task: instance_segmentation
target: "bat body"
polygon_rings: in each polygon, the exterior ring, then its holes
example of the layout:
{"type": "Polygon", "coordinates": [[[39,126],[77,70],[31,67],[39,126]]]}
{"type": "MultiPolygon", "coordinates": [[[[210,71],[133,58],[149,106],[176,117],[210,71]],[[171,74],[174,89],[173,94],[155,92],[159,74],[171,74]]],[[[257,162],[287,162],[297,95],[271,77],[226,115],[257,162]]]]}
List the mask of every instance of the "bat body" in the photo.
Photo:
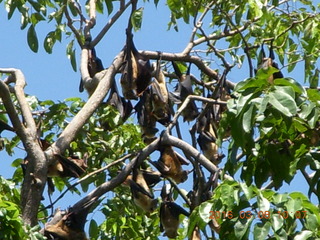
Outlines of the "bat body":
{"type": "Polygon", "coordinates": [[[154,196],[149,187],[141,171],[137,169],[136,168],[133,172],[132,179],[128,178],[127,181],[130,185],[130,187],[134,203],[140,208],[146,212],[149,213],[153,212],[156,208],[158,203],[158,199],[154,199],[154,196]]]}
{"type": "Polygon", "coordinates": [[[68,177],[73,177],[78,178],[83,174],[85,173],[85,169],[87,168],[86,161],[83,159],[78,159],[69,157],[67,158],[57,154],[55,156],[55,160],[52,164],[48,166],[48,177],[63,177],[61,178],[68,177]]]}
{"type": "Polygon", "coordinates": [[[274,73],[270,76],[267,79],[269,83],[273,84],[274,79],[281,78],[283,78],[284,77],[282,73],[279,69],[278,64],[274,61],[275,57],[273,49],[272,42],[271,43],[269,57],[267,58],[262,44],[261,49],[261,54],[262,60],[259,66],[258,65],[258,69],[264,69],[266,70],[271,67],[278,69],[279,71],[274,73]]]}
{"type": "Polygon", "coordinates": [[[181,183],[186,181],[188,177],[188,171],[183,170],[181,164],[186,164],[184,159],[180,158],[182,157],[176,153],[175,152],[171,146],[163,146],[159,149],[160,151],[160,157],[158,161],[154,163],[163,176],[172,178],[177,184],[181,183]]]}
{"type": "MultiPolygon", "coordinates": [[[[111,90],[109,96],[106,103],[112,106],[119,112],[123,123],[128,119],[131,114],[133,107],[130,100],[126,100],[124,97],[120,96],[119,92],[116,85],[115,81],[113,81],[111,88],[111,90]]],[[[102,123],[102,124],[106,130],[110,130],[111,128],[107,122],[102,123]]]]}
{"type": "Polygon", "coordinates": [[[202,151],[204,156],[210,160],[213,163],[217,165],[220,161],[218,153],[218,146],[216,143],[216,134],[213,127],[212,118],[212,114],[211,112],[207,112],[202,118],[198,124],[197,127],[197,131],[199,134],[197,141],[202,151]]]}
{"type": "Polygon", "coordinates": [[[126,35],[127,33],[127,38],[125,50],[125,65],[120,82],[122,86],[123,96],[128,99],[136,99],[142,95],[145,90],[149,85],[151,81],[151,74],[152,70],[149,59],[138,52],[133,42],[133,37],[131,32],[127,28],[126,35]]]}
{"type": "Polygon", "coordinates": [[[189,213],[184,209],[182,207],[175,203],[171,197],[171,193],[169,192],[168,192],[164,194],[164,191],[170,190],[165,186],[163,187],[168,189],[162,189],[161,195],[163,202],[161,203],[160,210],[160,231],[163,232],[164,230],[164,235],[165,235],[170,238],[176,238],[178,235],[177,230],[178,232],[179,224],[180,224],[179,220],[179,216],[180,214],[184,214],[185,216],[189,216],[189,213]]]}
{"type": "Polygon", "coordinates": [[[159,68],[156,78],[152,83],[151,85],[152,105],[152,112],[153,116],[157,119],[157,121],[166,126],[170,123],[171,116],[170,112],[169,101],[169,96],[165,80],[165,77],[162,71],[159,68]]]}
{"type": "Polygon", "coordinates": [[[153,116],[152,111],[152,102],[151,95],[149,89],[147,89],[143,94],[138,103],[135,107],[135,109],[137,113],[138,121],[142,131],[142,137],[145,143],[147,144],[151,142],[155,139],[155,135],[158,130],[156,127],[156,118],[153,116]]]}
{"type": "Polygon", "coordinates": [[[46,224],[44,231],[46,237],[50,240],[87,240],[86,233],[85,235],[84,228],[85,224],[88,213],[91,207],[95,203],[94,199],[92,199],[82,206],[76,209],[70,208],[65,212],[63,214],[59,213],[60,211],[55,214],[54,218],[57,216],[53,223],[46,224]]]}
{"type": "MultiPolygon", "coordinates": [[[[104,70],[104,68],[101,59],[97,57],[96,52],[94,48],[90,49],[88,49],[88,64],[87,66],[90,78],[94,78],[95,75],[100,72],[104,70]]],[[[82,92],[84,91],[84,83],[83,79],[80,80],[79,91],[82,92]]],[[[90,87],[92,88],[87,88],[87,90],[90,96],[91,96],[95,89],[97,84],[95,84],[95,86],[90,87]]]]}
{"type": "MultiPolygon", "coordinates": [[[[175,72],[178,77],[179,82],[176,88],[176,92],[172,94],[173,96],[174,101],[179,102],[180,99],[180,101],[179,108],[181,105],[185,100],[188,96],[193,94],[191,78],[190,74],[191,64],[191,62],[189,66],[186,75],[183,75],[175,62],[172,62],[175,72]]],[[[194,101],[190,101],[187,106],[182,112],[181,115],[183,116],[183,120],[188,122],[192,121],[197,117],[199,113],[196,105],[194,101]]]]}
{"type": "MultiPolygon", "coordinates": [[[[148,187],[152,187],[159,183],[162,179],[161,177],[161,173],[156,171],[140,169],[139,171],[141,172],[143,176],[148,187]]],[[[130,186],[130,181],[133,180],[133,176],[131,175],[129,175],[125,181],[124,184],[130,186]]]]}

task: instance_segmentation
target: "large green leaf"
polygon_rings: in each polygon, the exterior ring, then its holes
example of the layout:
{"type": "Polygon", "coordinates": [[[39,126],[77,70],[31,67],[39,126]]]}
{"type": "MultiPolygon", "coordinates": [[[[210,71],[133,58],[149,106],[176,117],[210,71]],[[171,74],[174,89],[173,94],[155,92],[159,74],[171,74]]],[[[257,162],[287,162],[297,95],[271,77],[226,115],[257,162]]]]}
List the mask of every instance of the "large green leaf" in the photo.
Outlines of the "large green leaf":
{"type": "Polygon", "coordinates": [[[38,52],[38,39],[35,29],[33,25],[30,25],[30,26],[27,33],[27,41],[30,48],[33,52],[38,52]]]}
{"type": "Polygon", "coordinates": [[[276,88],[275,91],[269,93],[269,103],[276,109],[285,115],[289,117],[290,117],[294,116],[297,112],[297,106],[293,96],[292,95],[288,90],[288,88],[283,87],[281,88],[276,88]]]}

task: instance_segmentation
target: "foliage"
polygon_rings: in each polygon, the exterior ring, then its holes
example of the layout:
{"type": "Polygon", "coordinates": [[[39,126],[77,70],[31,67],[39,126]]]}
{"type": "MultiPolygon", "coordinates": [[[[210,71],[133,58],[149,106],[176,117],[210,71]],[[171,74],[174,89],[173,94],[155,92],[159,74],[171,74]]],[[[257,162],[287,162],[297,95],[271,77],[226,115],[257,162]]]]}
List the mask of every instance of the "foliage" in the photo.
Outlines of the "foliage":
{"type": "Polygon", "coordinates": [[[17,239],[45,239],[39,232],[39,226],[31,228],[27,226],[25,226],[21,218],[21,211],[19,206],[20,200],[20,193],[17,189],[15,184],[11,181],[7,180],[0,176],[0,239],[6,239],[10,240],[17,239]]]}
{"type": "MultiPolygon", "coordinates": [[[[293,1],[267,1],[257,0],[241,1],[207,0],[191,1],[167,0],[167,11],[171,14],[167,29],[179,32],[181,25],[191,26],[190,41],[181,53],[146,52],[147,57],[155,61],[159,60],[168,80],[168,89],[174,89],[173,83],[176,76],[169,63],[174,60],[184,74],[190,62],[199,68],[192,76],[197,107],[203,106],[201,116],[205,115],[208,108],[213,106],[220,109],[213,123],[220,152],[226,155],[215,174],[200,163],[200,157],[186,156],[192,164],[193,174],[189,174],[189,194],[175,192],[175,200],[186,198],[193,200],[191,196],[209,185],[211,196],[201,193],[197,201],[184,205],[191,213],[190,218],[179,216],[184,227],[180,227],[178,239],[191,238],[197,226],[204,237],[216,239],[320,239],[320,208],[311,201],[313,195],[320,200],[319,126],[320,96],[318,89],[319,77],[319,7],[309,0],[293,1]],[[282,72],[286,73],[284,78],[268,79],[280,70],[274,67],[258,69],[262,56],[258,49],[263,45],[273,47],[282,72]],[[309,186],[307,198],[301,192],[279,193],[284,183],[290,184],[301,172],[309,186]],[[247,78],[232,85],[227,77],[235,66],[239,67],[247,78]],[[304,69],[304,80],[285,77],[302,65],[304,69]],[[226,90],[228,97],[222,98],[222,89],[226,90]]],[[[100,42],[110,28],[116,27],[114,23],[123,19],[131,23],[135,32],[139,32],[144,21],[142,3],[138,0],[138,6],[128,18],[121,16],[134,1],[99,0],[95,1],[28,0],[24,1],[0,0],[4,4],[9,20],[17,15],[21,18],[21,30],[27,30],[27,43],[32,52],[38,52],[42,45],[48,55],[52,53],[56,43],[67,39],[66,54],[74,71],[79,67],[76,60],[82,51],[100,42]],[[46,32],[43,40],[39,39],[38,26],[46,22],[46,32]],[[96,14],[107,15],[111,20],[107,23],[99,23],[96,14]],[[100,33],[94,36],[93,29],[100,33]]],[[[117,176],[148,144],[143,141],[142,126],[138,126],[134,115],[124,122],[116,108],[102,102],[79,129],[62,154],[66,156],[89,156],[87,172],[88,177],[71,186],[70,180],[57,177],[53,179],[55,188],[60,192],[67,191],[84,197],[88,191],[99,187],[117,176]],[[125,157],[123,163],[108,167],[113,161],[125,157]],[[104,166],[108,170],[101,171],[104,166]]],[[[157,239],[160,235],[158,210],[148,216],[134,204],[129,188],[119,184],[96,209],[104,216],[105,220],[101,222],[92,219],[87,222],[89,239],[157,239]]],[[[32,227],[24,225],[20,205],[21,194],[19,190],[24,178],[20,163],[24,160],[15,155],[14,149],[21,143],[27,148],[23,138],[17,137],[1,137],[0,149],[17,158],[11,164],[16,170],[11,180],[0,178],[0,239],[43,239],[38,226],[32,227]]],[[[49,100],[42,101],[33,96],[26,96],[35,123],[40,130],[40,138],[53,145],[85,107],[87,102],[75,97],[56,102],[49,100]]],[[[185,142],[187,149],[193,147],[202,152],[195,140],[202,133],[195,130],[201,121],[200,116],[188,125],[180,120],[179,106],[175,104],[171,107],[178,121],[164,127],[157,125],[160,131],[174,127],[180,139],[178,122],[183,128],[192,127],[190,143],[185,142]]],[[[6,123],[13,118],[4,105],[0,105],[0,119],[6,123]]],[[[45,211],[39,211],[38,216],[44,223],[50,215],[45,211]]],[[[21,104],[15,94],[11,93],[11,101],[15,107],[21,104]]],[[[151,5],[159,6],[161,1],[144,1],[145,8],[151,5]]],[[[152,166],[151,155],[141,164],[146,168],[152,166]]],[[[17,111],[23,119],[25,113],[19,106],[17,111]]],[[[0,94],[3,104],[5,97],[0,94]]]]}

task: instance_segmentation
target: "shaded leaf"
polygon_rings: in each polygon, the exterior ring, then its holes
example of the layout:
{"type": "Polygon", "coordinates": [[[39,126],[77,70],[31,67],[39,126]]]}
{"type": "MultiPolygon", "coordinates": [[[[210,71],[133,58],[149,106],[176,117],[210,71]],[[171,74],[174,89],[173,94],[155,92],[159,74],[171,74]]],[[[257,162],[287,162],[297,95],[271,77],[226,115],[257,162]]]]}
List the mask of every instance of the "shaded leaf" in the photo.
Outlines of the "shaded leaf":
{"type": "Polygon", "coordinates": [[[33,25],[30,25],[30,26],[27,33],[27,41],[30,48],[33,52],[37,52],[38,50],[38,40],[37,35],[35,29],[33,25]]]}

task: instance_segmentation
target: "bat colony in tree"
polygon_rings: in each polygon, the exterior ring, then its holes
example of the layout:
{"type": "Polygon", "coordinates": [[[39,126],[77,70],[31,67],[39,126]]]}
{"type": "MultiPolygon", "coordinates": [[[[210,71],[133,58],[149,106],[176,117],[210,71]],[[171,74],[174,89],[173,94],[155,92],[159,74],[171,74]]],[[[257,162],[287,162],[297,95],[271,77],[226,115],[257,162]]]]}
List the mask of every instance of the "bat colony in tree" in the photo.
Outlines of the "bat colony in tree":
{"type": "MultiPolygon", "coordinates": [[[[175,91],[169,92],[166,83],[165,75],[160,66],[160,60],[151,65],[150,60],[136,49],[133,40],[131,20],[126,31],[126,44],[124,48],[124,56],[120,82],[123,96],[119,93],[115,80],[111,86],[109,96],[104,104],[113,106],[119,112],[123,122],[127,120],[133,109],[136,111],[144,142],[148,144],[154,140],[157,132],[156,122],[166,126],[170,123],[173,112],[173,104],[180,106],[188,96],[193,94],[191,78],[191,62],[185,74],[182,73],[177,63],[171,62],[178,81],[175,91]],[[131,100],[138,100],[137,105],[133,108],[131,100]]],[[[190,163],[175,151],[171,145],[159,145],[160,158],[152,163],[158,171],[144,169],[140,166],[134,166],[132,174],[127,177],[123,185],[130,187],[133,202],[148,215],[157,209],[158,201],[155,197],[151,189],[164,178],[169,178],[177,184],[185,182],[188,177],[189,171],[183,170],[182,166],[190,163]]],[[[201,115],[194,101],[190,101],[181,114],[184,120],[189,122],[197,119],[195,127],[198,134],[197,142],[204,155],[213,163],[218,165],[221,159],[216,142],[217,130],[221,115],[226,107],[219,105],[205,105],[201,115]]],[[[94,200],[77,209],[69,208],[66,212],[58,211],[52,221],[45,226],[44,235],[49,239],[71,240],[72,239],[83,240],[87,239],[84,230],[86,218],[94,200]]],[[[160,230],[170,238],[174,238],[178,235],[177,231],[179,226],[179,214],[190,216],[187,211],[175,203],[172,197],[172,188],[168,185],[164,185],[161,194],[162,201],[160,207],[160,230]]],[[[50,191],[54,191],[51,177],[58,177],[62,178],[71,177],[77,178],[84,174],[87,167],[86,158],[80,159],[76,156],[65,157],[56,153],[55,160],[48,168],[48,182],[50,191]]],[[[104,70],[102,62],[97,56],[95,49],[90,47],[90,39],[85,45],[88,50],[88,71],[91,78],[100,72],[104,70]]],[[[262,45],[260,54],[261,58],[257,69],[267,69],[271,67],[279,69],[274,60],[273,46],[271,41],[269,58],[267,58],[262,45]]],[[[218,86],[208,98],[226,100],[230,99],[230,93],[225,83],[225,77],[222,77],[218,86]]],[[[210,192],[219,177],[211,175],[210,179],[205,187],[210,192]]],[[[280,70],[271,75],[267,80],[271,85],[276,78],[284,78],[280,70]]],[[[0,135],[3,130],[16,131],[5,122],[0,119],[0,135]]],[[[96,88],[90,88],[85,85],[82,78],[79,87],[81,93],[85,87],[90,96],[96,88]]],[[[49,142],[41,139],[39,134],[39,143],[44,151],[50,146],[49,142]]],[[[190,211],[195,207],[192,202],[194,195],[194,190],[189,192],[188,196],[191,202],[190,211]]],[[[28,163],[28,155],[21,165],[25,171],[28,163]]],[[[100,123],[105,130],[111,129],[107,122],[100,123]]],[[[214,223],[210,224],[215,231],[220,231],[214,223]]],[[[210,199],[210,194],[202,197],[203,201],[210,199]]]]}
{"type": "MultiPolygon", "coordinates": [[[[149,59],[138,52],[134,44],[130,26],[126,31],[127,39],[124,50],[125,56],[123,60],[122,75],[120,80],[123,96],[119,93],[115,80],[112,84],[109,96],[104,104],[113,106],[120,114],[124,123],[131,114],[133,109],[137,112],[138,122],[141,128],[143,141],[148,144],[154,140],[157,132],[156,122],[166,126],[171,122],[173,104],[180,106],[189,95],[193,94],[190,70],[191,70],[191,62],[189,65],[186,74],[182,74],[177,64],[173,61],[172,63],[178,82],[174,92],[168,92],[165,76],[160,67],[160,60],[151,66],[149,59]],[[130,100],[139,100],[134,108],[130,100]]],[[[147,216],[157,208],[158,200],[154,198],[152,187],[160,182],[162,178],[169,178],[178,184],[187,180],[189,171],[183,170],[182,166],[190,163],[175,151],[171,145],[161,145],[158,149],[160,156],[158,160],[151,163],[159,170],[143,169],[139,166],[135,166],[123,184],[131,189],[133,202],[145,212],[147,216]]],[[[198,134],[197,142],[204,155],[213,163],[218,165],[221,160],[222,156],[218,154],[218,147],[216,143],[217,130],[221,114],[226,109],[222,105],[206,105],[200,115],[197,107],[194,101],[190,101],[182,113],[183,120],[189,122],[197,119],[195,127],[198,134]]],[[[87,239],[84,230],[85,221],[93,202],[88,202],[80,209],[69,209],[65,212],[59,211],[50,223],[45,226],[44,235],[49,239],[69,240],[74,239],[83,240],[87,239]]],[[[179,226],[179,214],[190,216],[187,211],[175,203],[172,197],[172,188],[164,184],[161,194],[162,201],[160,207],[160,230],[171,239],[177,237],[177,230],[179,226]]],[[[82,159],[76,156],[65,157],[56,153],[55,160],[48,168],[48,178],[49,192],[54,190],[51,177],[73,177],[77,178],[84,174],[87,167],[86,156],[82,159]]],[[[269,57],[267,58],[262,44],[258,69],[266,70],[271,67],[279,70],[275,72],[267,79],[271,85],[275,79],[284,77],[274,59],[275,58],[271,41],[269,57]]],[[[104,70],[102,62],[97,56],[93,47],[88,53],[88,71],[91,78],[100,72],[104,70]]],[[[226,100],[230,99],[230,92],[225,83],[225,78],[221,78],[220,84],[208,98],[226,100]]],[[[16,131],[4,121],[0,119],[0,134],[5,130],[16,131]]],[[[209,192],[217,180],[217,176],[211,176],[205,187],[209,192]]],[[[39,133],[39,143],[44,151],[49,147],[50,143],[40,138],[39,133]]],[[[190,191],[188,196],[191,201],[190,211],[195,207],[192,203],[194,192],[190,191]]],[[[28,155],[21,164],[24,172],[28,163],[28,155]]],[[[215,231],[219,231],[219,227],[214,222],[208,223],[215,231]]],[[[82,78],[78,89],[82,92],[85,87],[82,78]]],[[[101,124],[104,129],[109,130],[110,126],[105,122],[101,124]]],[[[86,89],[91,96],[95,89],[86,89]]],[[[210,199],[210,193],[202,199],[205,200],[210,199]]]]}
{"type": "MultiPolygon", "coordinates": [[[[173,104],[180,106],[189,95],[193,94],[190,71],[191,63],[188,68],[186,74],[182,74],[177,64],[173,61],[172,63],[178,82],[174,92],[168,92],[165,76],[160,67],[160,60],[151,66],[149,59],[138,52],[133,41],[133,37],[130,26],[126,31],[127,39],[124,50],[125,54],[123,61],[122,74],[120,82],[124,96],[120,96],[115,80],[112,84],[109,96],[105,104],[113,106],[120,113],[123,123],[127,120],[133,109],[135,109],[142,132],[142,139],[148,144],[154,140],[157,132],[156,122],[166,126],[171,122],[173,104]],[[130,100],[139,100],[134,108],[130,100]]],[[[178,184],[187,180],[189,171],[183,170],[182,166],[190,163],[175,151],[171,145],[161,145],[158,149],[160,156],[158,160],[151,163],[159,170],[143,169],[139,166],[134,166],[132,174],[127,177],[123,184],[131,189],[133,202],[145,212],[147,216],[157,208],[158,200],[154,198],[152,187],[160,182],[162,178],[169,178],[178,184]]],[[[204,155],[214,164],[218,165],[222,157],[218,153],[218,147],[216,143],[217,129],[221,114],[226,108],[220,105],[206,105],[200,115],[197,107],[194,101],[190,101],[182,113],[183,120],[189,122],[197,119],[195,127],[198,134],[197,142],[204,155]]],[[[83,240],[87,239],[84,230],[85,221],[93,202],[86,203],[81,209],[69,209],[65,212],[59,211],[50,223],[45,226],[44,235],[49,239],[58,239],[67,240],[76,239],[83,240]]],[[[179,214],[190,216],[187,211],[175,203],[172,197],[172,188],[164,184],[161,194],[162,201],[160,207],[160,230],[171,239],[177,237],[177,230],[179,226],[179,214]]],[[[86,156],[82,159],[76,156],[65,157],[56,153],[55,160],[48,168],[48,178],[49,192],[54,190],[51,177],[73,177],[77,178],[84,174],[87,167],[86,156]]],[[[266,56],[262,45],[260,53],[261,58],[257,68],[266,70],[271,67],[279,70],[268,77],[268,83],[273,84],[274,79],[284,77],[274,60],[273,46],[271,41],[269,57],[266,56]]],[[[93,47],[88,53],[88,70],[90,77],[104,70],[102,62],[97,56],[93,47]]],[[[208,98],[226,100],[230,99],[230,93],[225,83],[225,78],[221,78],[220,84],[208,98]]],[[[211,176],[205,187],[210,192],[217,180],[217,176],[211,176]]],[[[5,130],[16,131],[4,121],[0,119],[0,134],[5,130]]],[[[50,143],[40,138],[39,133],[39,143],[44,151],[49,147],[50,143]]],[[[192,200],[195,192],[190,191],[188,195],[191,202],[190,210],[193,210],[192,200]]],[[[21,164],[25,172],[28,162],[28,155],[21,164]]],[[[215,231],[219,231],[219,227],[214,222],[208,223],[215,231]]],[[[83,91],[85,87],[82,78],[78,90],[83,91]]],[[[106,130],[110,129],[108,122],[100,123],[106,130]]],[[[203,201],[210,199],[210,193],[203,197],[203,201]]],[[[90,96],[95,89],[87,89],[90,96]]]]}

